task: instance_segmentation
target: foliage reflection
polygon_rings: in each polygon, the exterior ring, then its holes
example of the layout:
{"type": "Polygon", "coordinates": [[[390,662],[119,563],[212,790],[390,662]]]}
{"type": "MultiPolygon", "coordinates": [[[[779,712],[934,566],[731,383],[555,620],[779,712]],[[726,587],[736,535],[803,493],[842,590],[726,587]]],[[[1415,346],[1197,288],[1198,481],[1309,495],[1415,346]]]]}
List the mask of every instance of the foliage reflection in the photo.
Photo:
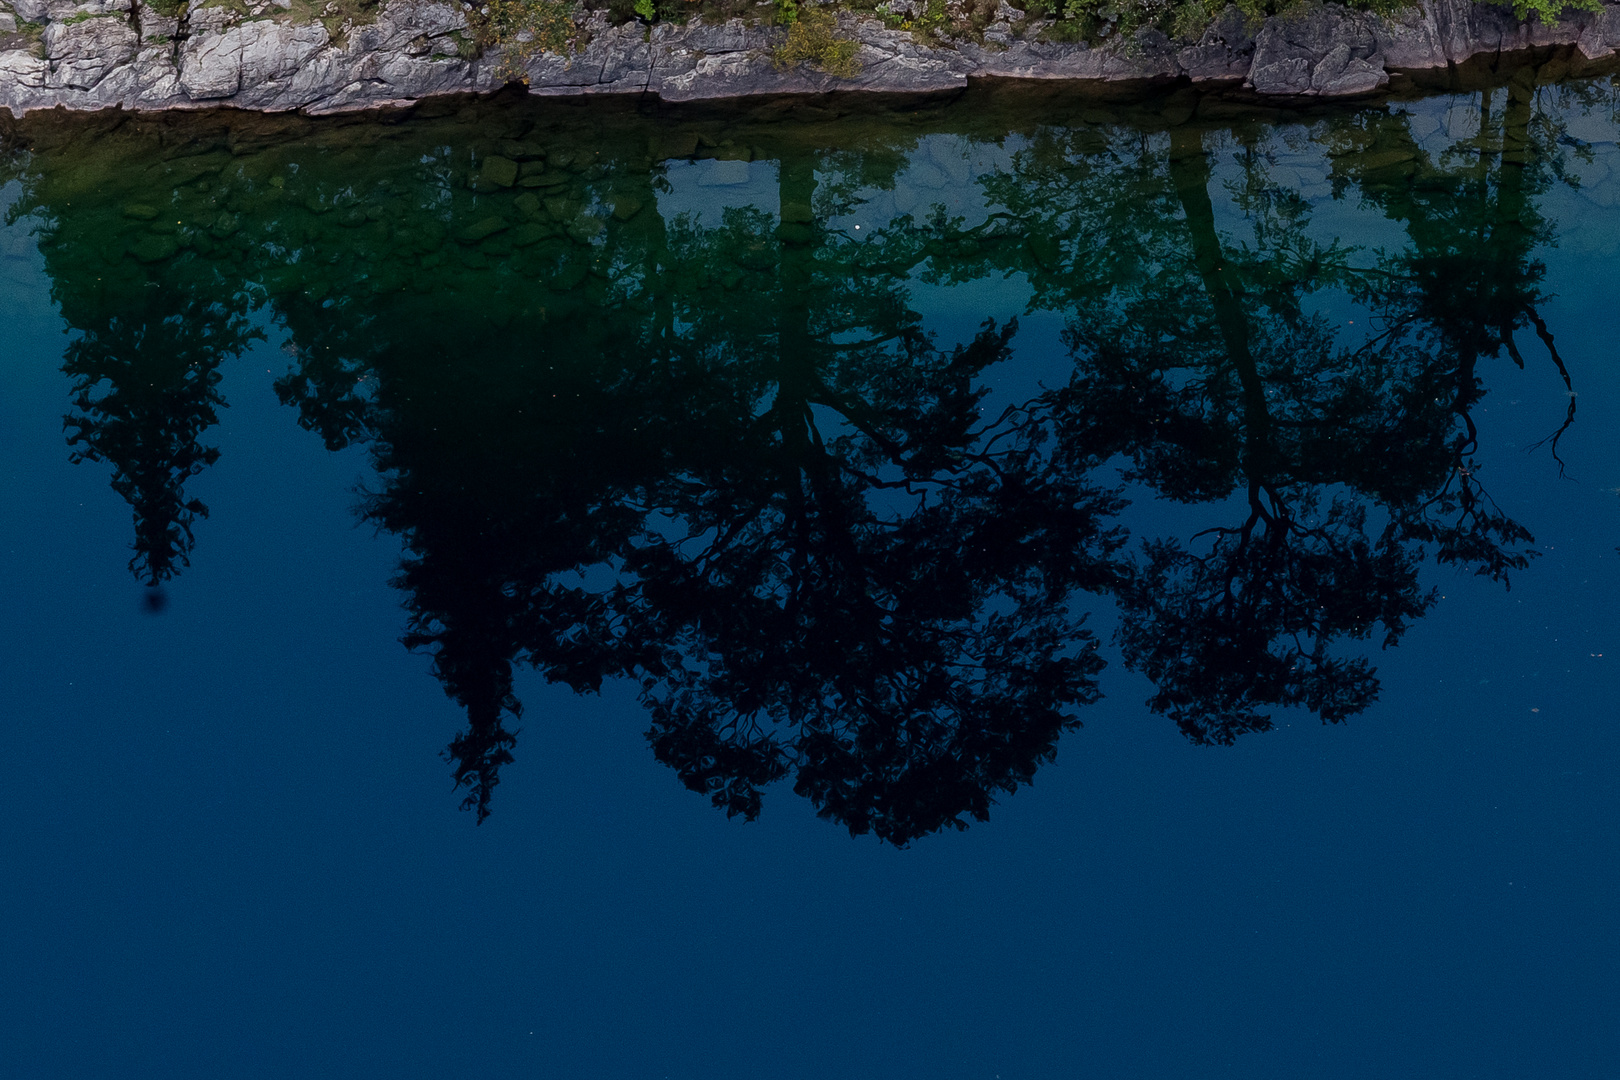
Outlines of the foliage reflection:
{"type": "Polygon", "coordinates": [[[362,513],[403,542],[408,647],[424,651],[469,722],[447,753],[481,820],[517,741],[519,666],[584,692],[620,677],[639,685],[654,755],[729,815],[757,816],[764,788],[783,780],[827,818],[898,844],[987,817],[996,797],[1029,782],[1098,693],[1102,659],[1086,611],[1109,603],[1124,664],[1153,681],[1151,704],[1196,742],[1228,743],[1291,706],[1337,722],[1370,706],[1379,682],[1358,641],[1393,645],[1436,601],[1421,572],[1432,561],[1500,579],[1529,564],[1531,537],[1482,487],[1472,413],[1485,393],[1481,362],[1505,353],[1522,367],[1526,332],[1570,383],[1540,308],[1547,225],[1536,206],[1572,151],[1550,92],[1523,80],[1472,95],[1479,135],[1443,146],[1417,138],[1404,112],[1370,109],[1290,127],[1194,122],[1185,92],[1122,121],[1085,110],[1066,121],[924,135],[901,119],[842,119],[832,126],[712,120],[653,125],[628,112],[601,123],[489,106],[475,125],[446,119],[255,141],[228,122],[136,176],[120,163],[154,151],[152,132],[126,125],[91,155],[37,136],[15,214],[34,213],[62,312],[77,332],[64,367],[75,388],[68,435],[77,459],[106,461],[136,516],[135,572],[155,584],[184,566],[203,507],[182,484],[212,462],[220,365],[262,334],[261,307],[284,327],[294,361],[275,389],[329,448],[367,444],[378,474],[362,513]],[[970,305],[982,280],[1027,281],[1030,309],[1063,313],[1068,374],[1013,401],[993,389],[1017,359],[1018,321],[987,311],[971,339],[941,344],[922,329],[916,283],[941,283],[970,305]],[[1303,158],[1322,163],[1334,195],[1397,228],[1401,241],[1373,250],[1325,236],[1295,185],[1272,174],[1303,158]],[[697,216],[670,211],[674,173],[695,158],[772,185],[774,197],[697,216]],[[930,154],[944,168],[979,161],[932,209],[873,216],[930,154]],[[1144,495],[1182,507],[1179,526],[1126,541],[1144,495]]]}

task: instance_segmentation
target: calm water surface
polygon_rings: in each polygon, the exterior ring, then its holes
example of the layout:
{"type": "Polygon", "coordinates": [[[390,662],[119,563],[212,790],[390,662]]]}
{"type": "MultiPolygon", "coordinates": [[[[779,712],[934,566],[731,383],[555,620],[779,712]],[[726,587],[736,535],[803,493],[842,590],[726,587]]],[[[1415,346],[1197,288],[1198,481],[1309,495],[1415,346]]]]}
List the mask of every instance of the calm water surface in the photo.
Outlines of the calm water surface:
{"type": "Polygon", "coordinates": [[[831,102],[655,117],[624,104],[443,104],[399,120],[41,118],[11,129],[0,174],[2,532],[9,563],[0,896],[0,1073],[9,1077],[1581,1077],[1620,1077],[1620,707],[1614,703],[1620,531],[1615,295],[1620,279],[1620,97],[1609,80],[1557,83],[1530,67],[1465,88],[1341,112],[1263,114],[1180,90],[1129,103],[991,94],[881,111],[831,102]]]}

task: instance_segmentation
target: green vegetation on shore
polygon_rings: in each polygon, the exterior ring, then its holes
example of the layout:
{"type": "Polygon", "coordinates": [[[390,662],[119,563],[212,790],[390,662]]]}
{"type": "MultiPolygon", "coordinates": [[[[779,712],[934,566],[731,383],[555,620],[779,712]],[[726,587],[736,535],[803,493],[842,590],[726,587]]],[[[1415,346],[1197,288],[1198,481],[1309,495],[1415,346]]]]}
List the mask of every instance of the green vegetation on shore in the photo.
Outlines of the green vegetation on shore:
{"type": "MultiPolygon", "coordinates": [[[[1143,32],[1159,32],[1174,43],[1194,43],[1225,12],[1235,7],[1253,33],[1266,18],[1303,14],[1315,0],[933,0],[836,0],[821,5],[809,0],[494,0],[473,10],[479,47],[501,47],[516,78],[528,59],[539,53],[566,54],[584,43],[577,24],[591,12],[605,12],[611,24],[701,21],[713,24],[736,18],[788,27],[787,39],[776,49],[775,59],[780,67],[803,66],[842,78],[859,74],[858,43],[837,23],[840,12],[876,17],[891,29],[910,30],[921,44],[945,46],[954,41],[987,42],[986,31],[997,24],[1010,25],[1042,41],[1083,42],[1099,47],[1122,41],[1129,50],[1143,32]]],[[[1516,17],[1552,23],[1574,12],[1599,10],[1602,0],[1512,0],[1516,17]]],[[[1406,0],[1345,0],[1348,8],[1389,17],[1412,5],[1406,0]]]]}

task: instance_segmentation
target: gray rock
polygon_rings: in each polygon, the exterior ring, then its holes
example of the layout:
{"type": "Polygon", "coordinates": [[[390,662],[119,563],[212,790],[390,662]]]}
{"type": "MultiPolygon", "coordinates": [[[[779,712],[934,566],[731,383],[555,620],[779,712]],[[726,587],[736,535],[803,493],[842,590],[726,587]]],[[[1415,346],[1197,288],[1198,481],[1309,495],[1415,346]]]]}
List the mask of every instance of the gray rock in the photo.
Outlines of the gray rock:
{"type": "Polygon", "coordinates": [[[324,26],[318,23],[296,27],[281,25],[265,19],[236,25],[223,32],[190,37],[181,53],[179,80],[182,89],[191,101],[218,100],[243,95],[243,104],[253,108],[257,103],[273,104],[330,40],[324,26]]]}
{"type": "Polygon", "coordinates": [[[1376,63],[1354,57],[1350,45],[1341,42],[1333,47],[1314,69],[1311,78],[1311,90],[1318,94],[1328,96],[1366,93],[1388,84],[1388,78],[1381,61],[1376,63]]]}
{"type": "Polygon", "coordinates": [[[132,0],[90,0],[83,2],[76,0],[12,0],[11,7],[21,20],[36,23],[57,22],[64,21],[79,15],[95,16],[116,13],[128,13],[131,9],[132,0]]]}
{"type": "Polygon", "coordinates": [[[1530,46],[1531,42],[1527,24],[1522,24],[1512,16],[1511,8],[1488,3],[1459,3],[1448,0],[1431,1],[1424,7],[1432,14],[1439,42],[1447,61],[1454,63],[1481,52],[1509,51],[1530,46]]]}
{"type": "Polygon", "coordinates": [[[1228,5],[1206,29],[1197,44],[1183,48],[1177,54],[1177,64],[1193,81],[1244,79],[1251,69],[1255,45],[1246,17],[1234,6],[1228,5]]]}
{"type": "MultiPolygon", "coordinates": [[[[835,90],[924,91],[962,88],[973,77],[1115,81],[1185,76],[1196,81],[1244,78],[1259,93],[1326,96],[1366,93],[1387,85],[1386,68],[1421,69],[1459,63],[1473,54],[1569,43],[1594,59],[1620,52],[1620,1],[1555,23],[1519,22],[1507,8],[1466,0],[1431,0],[1386,18],[1323,3],[1256,29],[1233,7],[1225,8],[1195,43],[1175,45],[1156,31],[1142,31],[1130,43],[1060,44],[1035,40],[1048,22],[1031,20],[1002,0],[984,45],[964,41],[929,47],[875,19],[840,13],[841,31],[858,43],[861,74],[848,80],[805,68],[779,70],[771,59],[785,32],[736,20],[718,26],[659,24],[648,33],[634,23],[614,28],[597,12],[581,26],[590,43],[577,55],[537,55],[525,64],[529,87],[536,94],[653,93],[672,102],[771,93],[817,93],[835,90]]],[[[45,22],[41,57],[16,37],[0,54],[0,105],[16,113],[49,107],[157,109],[226,104],[240,108],[324,113],[407,103],[434,95],[496,90],[499,55],[467,61],[458,54],[468,28],[460,5],[439,0],[386,0],[374,24],[351,28],[336,42],[319,23],[291,25],[281,0],[254,8],[271,16],[243,20],[236,10],[192,0],[181,25],[129,0],[11,0],[18,18],[45,22]]]]}
{"type": "Polygon", "coordinates": [[[1606,3],[1598,13],[1570,12],[1564,19],[1551,23],[1517,20],[1510,5],[1470,0],[1421,0],[1420,4],[1388,18],[1369,17],[1377,35],[1387,68],[1418,70],[1458,64],[1477,54],[1507,52],[1541,46],[1577,44],[1588,57],[1604,56],[1620,42],[1620,35],[1613,31],[1616,5],[1606,3]]]}
{"type": "Polygon", "coordinates": [[[0,104],[15,115],[33,108],[42,107],[39,103],[44,96],[45,81],[49,71],[48,61],[19,49],[0,52],[0,104]]]}
{"type": "Polygon", "coordinates": [[[642,92],[648,89],[655,64],[679,66],[683,50],[672,27],[655,27],[651,42],[647,40],[641,28],[633,23],[615,28],[599,18],[586,27],[591,34],[590,46],[582,54],[566,56],[544,54],[531,58],[525,69],[531,91],[543,94],[558,94],[600,92],[642,92]]]}
{"type": "Polygon", "coordinates": [[[1327,95],[1363,93],[1387,84],[1383,55],[1370,17],[1335,5],[1318,5],[1292,17],[1269,19],[1256,37],[1249,83],[1259,93],[1279,95],[1327,95]]]}
{"type": "Polygon", "coordinates": [[[1612,5],[1605,7],[1593,17],[1577,38],[1577,45],[1584,56],[1590,59],[1597,59],[1613,55],[1620,46],[1620,6],[1612,5]]]}
{"type": "Polygon", "coordinates": [[[1427,2],[1410,7],[1393,17],[1373,20],[1380,51],[1384,55],[1386,65],[1392,68],[1415,70],[1445,67],[1449,62],[1434,4],[1427,2]]]}
{"type": "Polygon", "coordinates": [[[241,20],[232,9],[214,4],[208,4],[203,0],[191,0],[187,7],[186,20],[188,31],[192,36],[205,36],[222,33],[236,25],[241,20]]]}
{"type": "Polygon", "coordinates": [[[134,57],[138,46],[136,34],[126,19],[118,15],[106,15],[75,22],[51,22],[45,29],[42,39],[49,67],[44,86],[49,89],[88,91],[94,89],[113,71],[127,66],[134,57]]]}
{"type": "Polygon", "coordinates": [[[874,19],[858,19],[845,13],[839,16],[842,31],[858,42],[859,74],[852,79],[837,78],[805,67],[778,69],[771,54],[785,34],[776,28],[750,28],[736,20],[722,28],[674,28],[661,38],[655,30],[653,63],[643,86],[669,101],[687,101],[768,93],[819,93],[837,90],[926,91],[963,88],[974,66],[964,50],[932,49],[918,45],[909,33],[890,31],[874,19]]]}
{"type": "Polygon", "coordinates": [[[139,13],[139,26],[142,42],[174,40],[179,31],[179,19],[162,17],[144,6],[139,13]]]}

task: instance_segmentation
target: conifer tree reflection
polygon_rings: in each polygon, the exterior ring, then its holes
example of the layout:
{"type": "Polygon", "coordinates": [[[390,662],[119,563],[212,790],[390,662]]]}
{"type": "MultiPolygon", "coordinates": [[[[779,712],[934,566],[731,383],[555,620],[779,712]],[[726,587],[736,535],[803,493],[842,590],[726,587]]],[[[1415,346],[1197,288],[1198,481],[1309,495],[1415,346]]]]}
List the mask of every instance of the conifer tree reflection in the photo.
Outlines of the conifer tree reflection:
{"type": "Polygon", "coordinates": [[[491,349],[489,360],[447,382],[435,356],[391,354],[379,374],[375,458],[386,483],[366,505],[366,516],[404,539],[408,554],[394,583],[406,593],[410,620],[405,645],[429,652],[446,691],[468,711],[469,728],[448,747],[458,785],[468,787],[467,805],[486,817],[501,766],[510,762],[516,734],[505,723],[522,715],[512,688],[512,666],[521,658],[580,690],[594,688],[618,669],[602,598],[577,581],[577,570],[607,563],[645,516],[633,496],[661,459],[655,382],[638,380],[647,365],[618,348],[596,321],[580,320],[573,334],[564,325],[545,328],[549,347],[518,356],[491,349]]]}
{"type": "Polygon", "coordinates": [[[1106,516],[1115,506],[1104,494],[1051,479],[1041,467],[1039,430],[1022,416],[989,439],[977,416],[975,378],[1004,354],[1011,329],[987,329],[971,344],[945,354],[913,339],[890,362],[905,375],[889,384],[852,385],[825,368],[783,373],[769,411],[743,421],[726,440],[748,465],[712,460],[687,473],[660,498],[660,512],[683,523],[680,538],[646,537],[626,560],[638,583],[616,597],[654,716],[654,753],[730,813],[757,815],[761,784],[792,773],[795,790],[856,833],[871,831],[896,843],[987,815],[993,794],[1026,783],[1072,721],[1071,708],[1094,700],[1098,657],[1069,605],[1076,591],[1108,582],[1106,516]]]}
{"type": "Polygon", "coordinates": [[[45,239],[64,312],[81,333],[66,361],[76,394],[68,431],[78,456],[109,461],[137,516],[137,572],[157,582],[183,566],[200,507],[182,485],[217,457],[204,438],[219,409],[218,363],[247,343],[247,282],[263,282],[297,360],[276,389],[332,448],[368,442],[379,474],[363,513],[405,544],[406,636],[469,719],[446,753],[480,820],[514,751],[522,711],[513,678],[525,666],[584,692],[625,676],[639,687],[655,756],[726,813],[755,817],[769,784],[790,785],[828,818],[897,843],[985,818],[995,798],[1029,781],[1098,690],[1099,656],[1081,611],[1087,591],[1117,598],[1125,662],[1154,682],[1153,705],[1196,741],[1222,743],[1269,726],[1272,709],[1298,706],[1334,722],[1368,707],[1379,687],[1361,641],[1395,644],[1434,601],[1419,573],[1432,560],[1500,578],[1526,564],[1529,536],[1480,487],[1474,412],[1484,393],[1480,361],[1534,332],[1567,378],[1539,309],[1549,139],[1521,94],[1501,113],[1485,97],[1481,143],[1454,159],[1427,154],[1398,115],[1365,112],[1321,122],[1311,136],[1331,147],[1336,187],[1399,222],[1408,243],[1377,253],[1312,240],[1309,204],[1269,178],[1269,139],[1247,128],[1176,127],[1166,135],[1088,125],[1038,127],[1005,172],[983,183],[996,209],[972,229],[941,212],[844,235],[827,225],[874,179],[891,184],[916,133],[834,154],[767,132],[750,145],[775,160],[781,214],[736,207],[718,221],[660,217],[657,168],[642,167],[646,131],[581,169],[573,145],[511,141],[525,187],[486,183],[455,154],[402,143],[394,166],[350,158],[336,177],[317,168],[246,168],[229,184],[176,191],[176,216],[242,214],[153,261],[157,221],[134,249],[108,274],[85,238],[45,239]],[[943,347],[924,334],[909,282],[960,282],[1008,271],[1026,275],[1037,307],[1065,313],[1071,365],[1054,388],[990,412],[985,392],[1016,337],[1010,321],[943,347]],[[1126,483],[1178,506],[1183,520],[1127,554],[1112,480],[1121,461],[1126,483]],[[1347,296],[1377,317],[1365,336],[1321,312],[1347,296]]]}
{"type": "Polygon", "coordinates": [[[1375,296],[1391,337],[1415,333],[1435,353],[1457,358],[1451,408],[1459,430],[1448,449],[1457,478],[1455,494],[1447,496],[1466,516],[1490,516],[1470,465],[1479,438],[1469,412],[1485,393],[1476,369],[1479,360],[1506,352],[1521,370],[1526,364],[1514,336],[1532,329],[1571,396],[1563,422],[1545,441],[1558,464],[1559,441],[1575,420],[1576,399],[1570,375],[1539,309],[1546,299],[1540,288],[1546,269],[1534,252],[1553,241],[1553,228],[1537,209],[1537,199],[1566,176],[1563,122],[1534,106],[1533,74],[1527,67],[1503,90],[1478,91],[1478,133],[1436,157],[1423,149],[1398,119],[1373,117],[1343,126],[1356,134],[1370,134],[1408,156],[1411,163],[1335,176],[1338,186],[1356,184],[1363,199],[1403,225],[1413,245],[1392,262],[1390,277],[1378,285],[1375,296]]]}
{"type": "Polygon", "coordinates": [[[306,352],[283,392],[336,445],[356,431],[370,432],[384,485],[366,505],[369,518],[405,538],[409,554],[399,578],[412,614],[407,643],[433,653],[436,672],[470,717],[449,753],[481,816],[513,745],[512,664],[524,663],[584,691],[618,674],[641,682],[654,754],[730,814],[757,815],[762,786],[785,777],[826,816],[897,843],[986,816],[994,796],[1027,782],[1096,690],[1097,654],[1072,597],[1110,583],[1113,496],[1046,468],[1042,418],[1019,408],[989,422],[980,417],[983,372],[1005,357],[1014,327],[987,327],[972,343],[942,351],[921,333],[891,264],[867,273],[855,265],[871,251],[827,232],[809,217],[814,162],[804,157],[780,167],[785,222],[736,211],[718,229],[657,222],[611,234],[595,265],[611,267],[605,308],[554,294],[537,320],[481,336],[456,319],[454,347],[432,328],[442,312],[401,312],[370,322],[373,391],[354,396],[359,367],[306,352]],[[479,361],[446,369],[446,352],[479,361]]]}
{"type": "MultiPolygon", "coordinates": [[[[461,377],[453,391],[435,385],[438,358],[403,348],[376,354],[375,413],[357,396],[314,394],[340,423],[375,431],[389,483],[369,511],[413,550],[400,581],[412,597],[412,644],[434,650],[440,675],[474,721],[450,752],[481,813],[511,747],[511,665],[523,662],[583,690],[619,674],[641,682],[655,754],[728,813],[757,815],[762,786],[787,778],[828,817],[898,842],[985,815],[993,795],[1027,781],[1096,688],[1093,643],[1072,608],[1077,591],[1110,589],[1120,602],[1125,660],[1156,683],[1151,703],[1197,741],[1223,743],[1270,725],[1269,710],[1296,705],[1334,722],[1367,708],[1379,689],[1372,663],[1344,647],[1374,634],[1390,646],[1434,603],[1418,572],[1430,557],[1498,577],[1526,564],[1529,534],[1488,501],[1472,468],[1475,361],[1496,341],[1456,314],[1457,292],[1427,286],[1423,260],[1473,226],[1439,203],[1407,218],[1411,249],[1356,263],[1348,250],[1308,240],[1306,204],[1266,182],[1264,148],[1242,146],[1239,203],[1254,234],[1237,244],[1216,229],[1211,161],[1198,128],[1182,127],[1166,155],[1081,132],[1039,141],[993,194],[1009,212],[968,239],[947,220],[897,223],[858,245],[817,222],[812,161],[785,154],[779,170],[782,223],[754,211],[733,211],[718,228],[659,222],[596,264],[616,266],[609,316],[571,325],[561,303],[508,362],[495,338],[475,350],[499,384],[461,377]],[[986,424],[978,417],[983,374],[1006,353],[1010,327],[992,328],[953,352],[924,339],[900,283],[925,258],[941,280],[1012,266],[1029,274],[1040,303],[1071,311],[1072,380],[986,424]],[[531,430],[499,456],[502,483],[471,491],[466,478],[492,469],[453,413],[490,420],[477,394],[515,393],[545,367],[533,415],[496,425],[524,433],[560,386],[577,404],[547,422],[567,471],[515,473],[531,430]],[[1150,541],[1123,567],[1107,521],[1120,505],[1095,486],[1094,470],[1124,457],[1128,479],[1182,504],[1238,502],[1237,519],[1150,541]],[[1328,289],[1348,292],[1380,313],[1382,332],[1348,343],[1310,306],[1328,289]],[[1080,161],[1088,183],[1048,182],[1080,161]],[[591,566],[594,584],[563,584],[567,573],[591,566]]],[[[1534,289],[1533,236],[1487,269],[1506,286],[1534,289]]],[[[357,371],[311,358],[301,378],[348,388],[357,371]]],[[[1402,138],[1398,127],[1373,133],[1377,151],[1402,138]]],[[[1430,187],[1470,199],[1445,175],[1430,187]]]]}
{"type": "Polygon", "coordinates": [[[986,326],[974,341],[945,353],[922,335],[901,284],[905,268],[926,256],[905,227],[860,244],[828,233],[814,217],[814,160],[802,154],[779,164],[781,225],[774,235],[723,230],[676,256],[716,264],[752,256],[769,277],[753,287],[742,339],[711,300],[690,313],[698,354],[708,350],[729,409],[711,412],[699,438],[682,438],[670,481],[651,494],[654,513],[680,525],[680,539],[649,533],[628,552],[625,567],[637,581],[614,598],[653,719],[654,753],[730,814],[757,815],[762,784],[787,775],[823,816],[896,843],[987,816],[994,795],[1028,783],[1080,706],[1096,698],[1094,641],[1072,606],[1077,590],[1101,590],[1111,579],[1113,496],[1044,467],[1048,438],[1040,416],[1020,407],[987,424],[979,415],[985,371],[1005,357],[1015,326],[986,326]]]}
{"type": "Polygon", "coordinates": [[[185,493],[185,482],[219,459],[219,449],[202,444],[204,432],[218,422],[220,362],[238,353],[255,334],[238,313],[209,300],[152,291],[143,308],[121,307],[78,327],[80,335],[67,349],[63,370],[72,381],[74,411],[64,419],[73,461],[109,462],[113,469],[112,487],[133,510],[135,534],[130,570],[154,587],[168,580],[187,564],[194,544],[193,523],[209,513],[204,502],[185,493]]]}
{"type": "MultiPolygon", "coordinates": [[[[1540,271],[1529,255],[1537,236],[1492,248],[1492,259],[1456,276],[1424,271],[1438,244],[1465,244],[1469,225],[1431,211],[1410,219],[1411,250],[1355,267],[1346,251],[1306,239],[1307,204],[1265,180],[1266,154],[1251,141],[1238,152],[1243,174],[1233,187],[1246,231],[1243,243],[1223,243],[1215,225],[1210,158],[1196,127],[1173,130],[1168,156],[1091,137],[1036,143],[1019,164],[1037,174],[1079,170],[1129,177],[1129,201],[1110,183],[1027,186],[1005,177],[997,194],[1032,228],[1024,264],[1045,302],[1068,306],[1076,376],[1053,398],[1071,467],[1086,469],[1123,454],[1129,478],[1181,503],[1242,499],[1239,520],[1149,542],[1119,591],[1126,662],[1155,681],[1151,706],[1170,715],[1194,741],[1223,743],[1270,726],[1269,708],[1298,704],[1333,722],[1360,711],[1375,699],[1378,683],[1366,658],[1342,656],[1336,646],[1380,629],[1384,645],[1393,645],[1434,600],[1417,582],[1424,558],[1465,565],[1496,579],[1527,563],[1530,534],[1491,503],[1477,483],[1471,410],[1481,394],[1473,363],[1501,345],[1500,323],[1455,311],[1481,276],[1526,293],[1487,301],[1521,318],[1540,271]],[[1354,347],[1338,343],[1333,327],[1303,301],[1330,288],[1351,292],[1379,313],[1384,330],[1354,347]],[[1076,254],[1099,248],[1100,259],[1065,261],[1071,243],[1076,254]]],[[[1342,174],[1378,185],[1380,167],[1416,156],[1388,150],[1404,130],[1397,122],[1358,143],[1374,152],[1336,157],[1342,174]]],[[[1469,205],[1473,192],[1431,169],[1425,189],[1403,172],[1387,190],[1443,193],[1452,212],[1469,205]]]]}
{"type": "Polygon", "coordinates": [[[113,468],[112,487],[131,506],[134,522],[132,572],[149,586],[160,586],[189,564],[196,521],[209,513],[205,503],[185,491],[185,484],[217,460],[219,450],[205,444],[205,432],[218,422],[220,365],[262,335],[245,317],[252,302],[243,283],[181,245],[173,233],[152,233],[145,224],[156,207],[136,205],[136,218],[103,201],[69,213],[58,212],[48,175],[29,177],[31,190],[11,208],[13,216],[35,211],[46,219],[36,234],[53,282],[52,293],[74,338],[66,350],[62,369],[72,384],[72,411],[63,419],[73,462],[105,462],[113,468]]]}
{"type": "MultiPolygon", "coordinates": [[[[1005,357],[1015,326],[987,326],[972,343],[944,353],[922,336],[904,299],[892,257],[877,259],[878,274],[860,270],[872,249],[835,239],[809,217],[814,181],[811,161],[800,158],[780,166],[782,216],[773,286],[752,296],[776,316],[750,350],[718,355],[717,378],[746,389],[728,414],[715,414],[694,455],[677,454],[677,480],[656,494],[658,513],[684,525],[682,542],[648,536],[626,561],[639,583],[618,597],[654,716],[654,752],[730,813],[757,814],[761,784],[788,775],[823,815],[897,843],[987,816],[993,795],[1027,782],[1073,720],[1071,708],[1094,700],[1098,657],[1070,605],[1076,590],[1101,589],[1110,581],[1112,496],[1044,469],[1046,434],[1038,416],[1019,408],[987,425],[979,416],[984,371],[1005,357]]],[[[902,231],[896,242],[915,259],[922,257],[902,231]]]]}
{"type": "Polygon", "coordinates": [[[1367,659],[1337,655],[1339,641],[1364,637],[1380,623],[1386,645],[1394,642],[1430,602],[1417,583],[1417,558],[1394,533],[1368,537],[1365,507],[1354,493],[1326,497],[1323,488],[1337,481],[1332,460],[1352,447],[1322,447],[1324,414],[1341,407],[1356,366],[1337,350],[1323,318],[1306,315],[1301,297],[1343,278],[1342,256],[1302,238],[1294,205],[1259,206],[1254,249],[1224,250],[1215,225],[1209,160],[1196,129],[1175,130],[1163,182],[1182,213],[1169,234],[1156,240],[1135,297],[1083,299],[1068,331],[1077,359],[1076,375],[1060,395],[1072,452],[1086,462],[1123,454],[1133,462],[1130,477],[1180,501],[1242,500],[1240,519],[1199,529],[1186,544],[1173,538],[1151,539],[1118,593],[1122,616],[1119,637],[1127,663],[1155,682],[1150,706],[1170,716],[1193,741],[1228,743],[1244,732],[1269,729],[1271,707],[1301,706],[1332,722],[1361,711],[1374,699],[1377,684],[1367,659]],[[1133,313],[1126,327],[1115,318],[1121,302],[1133,313]]]}

